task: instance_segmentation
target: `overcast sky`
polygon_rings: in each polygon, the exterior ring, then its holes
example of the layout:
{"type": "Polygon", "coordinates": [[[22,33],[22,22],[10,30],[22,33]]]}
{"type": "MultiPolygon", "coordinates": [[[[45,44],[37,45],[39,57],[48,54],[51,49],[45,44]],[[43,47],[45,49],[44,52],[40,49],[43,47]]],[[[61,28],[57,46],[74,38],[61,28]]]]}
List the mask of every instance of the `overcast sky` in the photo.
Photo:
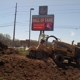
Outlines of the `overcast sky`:
{"type": "MultiPolygon", "coordinates": [[[[53,35],[59,38],[63,41],[66,42],[71,43],[72,40],[76,41],[74,43],[80,42],[80,36],[79,38],[80,32],[80,0],[0,0],[0,33],[5,34],[9,34],[11,37],[12,40],[13,36],[13,31],[14,25],[14,21],[15,7],[17,2],[17,8],[16,25],[15,38],[17,39],[24,40],[29,39],[29,24],[30,12],[30,8],[34,8],[35,9],[31,12],[32,14],[33,15],[38,15],[39,13],[39,6],[46,6],[44,5],[48,6],[48,14],[54,14],[54,31],[45,31],[45,34],[49,35],[53,35]]],[[[36,40],[38,40],[40,31],[31,31],[31,39],[36,40]]]]}

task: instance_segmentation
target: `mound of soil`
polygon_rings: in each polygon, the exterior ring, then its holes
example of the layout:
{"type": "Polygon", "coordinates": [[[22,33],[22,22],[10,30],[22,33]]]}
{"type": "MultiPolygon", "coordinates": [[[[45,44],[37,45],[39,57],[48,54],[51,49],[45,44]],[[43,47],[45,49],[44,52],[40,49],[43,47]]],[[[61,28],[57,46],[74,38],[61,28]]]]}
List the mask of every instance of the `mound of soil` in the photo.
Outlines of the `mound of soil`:
{"type": "Polygon", "coordinates": [[[30,59],[22,55],[14,54],[10,54],[12,55],[5,55],[0,58],[0,76],[5,78],[7,80],[80,80],[80,70],[76,67],[72,66],[68,66],[65,68],[61,68],[57,67],[53,60],[50,58],[49,58],[47,63],[43,62],[45,61],[39,60],[30,59]]]}
{"type": "Polygon", "coordinates": [[[40,60],[30,59],[28,58],[24,55],[19,54],[19,52],[14,51],[16,50],[5,48],[7,49],[2,48],[4,49],[0,50],[0,54],[3,54],[1,55],[0,56],[0,78],[4,78],[6,80],[80,80],[80,71],[76,66],[76,65],[72,63],[73,64],[69,65],[66,63],[62,66],[64,67],[60,67],[56,66],[55,62],[50,58],[48,60],[46,64],[44,61],[40,60]]]}
{"type": "Polygon", "coordinates": [[[7,48],[9,47],[1,42],[0,43],[0,56],[4,54],[14,54],[12,53],[16,54],[14,53],[19,54],[18,50],[15,50],[11,48],[7,48]]]}

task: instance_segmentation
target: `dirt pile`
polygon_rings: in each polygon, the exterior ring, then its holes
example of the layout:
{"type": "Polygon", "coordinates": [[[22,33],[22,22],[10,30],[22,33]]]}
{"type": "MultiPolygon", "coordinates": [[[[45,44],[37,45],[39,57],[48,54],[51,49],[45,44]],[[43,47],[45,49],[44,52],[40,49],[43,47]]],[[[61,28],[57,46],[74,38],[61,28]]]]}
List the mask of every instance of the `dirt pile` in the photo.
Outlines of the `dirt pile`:
{"type": "Polygon", "coordinates": [[[15,50],[11,48],[7,48],[9,47],[1,42],[0,43],[0,55],[7,54],[13,54],[14,53],[19,54],[18,50],[15,50]]]}
{"type": "Polygon", "coordinates": [[[80,72],[78,68],[71,66],[67,66],[67,68],[65,69],[57,67],[56,65],[51,58],[49,58],[48,63],[46,63],[43,61],[30,59],[25,57],[25,56],[20,55],[16,54],[12,54],[10,55],[6,55],[2,56],[1,60],[2,62],[0,65],[0,76],[4,77],[6,80],[80,80],[80,72]]]}
{"type": "Polygon", "coordinates": [[[6,80],[80,80],[80,71],[76,66],[75,64],[68,65],[67,63],[63,65],[65,67],[60,67],[62,68],[56,66],[55,62],[50,58],[48,59],[47,63],[43,62],[45,61],[39,60],[30,59],[23,55],[17,54],[15,50],[13,51],[12,49],[8,49],[8,48],[6,49],[2,49],[4,50],[0,51],[1,55],[2,54],[0,57],[0,78],[4,78],[6,80]],[[9,54],[8,51],[6,54],[5,50],[6,51],[9,50],[9,54]],[[4,54],[1,53],[2,52],[4,52],[4,54]]]}
{"type": "Polygon", "coordinates": [[[8,47],[9,46],[5,45],[1,42],[0,43],[0,50],[7,49],[8,47]]]}

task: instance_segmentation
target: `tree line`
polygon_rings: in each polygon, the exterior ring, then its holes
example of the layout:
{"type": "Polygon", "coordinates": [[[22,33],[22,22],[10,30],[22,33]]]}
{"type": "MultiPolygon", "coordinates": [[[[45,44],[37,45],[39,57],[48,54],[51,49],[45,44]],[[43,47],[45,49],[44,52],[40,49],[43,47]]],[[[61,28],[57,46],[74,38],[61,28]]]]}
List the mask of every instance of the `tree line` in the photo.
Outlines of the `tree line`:
{"type": "MultiPolygon", "coordinates": [[[[13,47],[13,41],[10,36],[9,34],[4,34],[0,33],[0,41],[5,44],[9,46],[9,47],[13,47]]],[[[29,40],[23,40],[23,44],[21,40],[17,39],[15,39],[15,47],[21,47],[21,46],[25,47],[29,45],[29,41],[28,43],[29,40]]],[[[35,40],[31,40],[31,45],[37,46],[38,45],[38,41],[35,40]]],[[[78,42],[77,45],[78,46],[80,47],[80,42],[78,42]]]]}
{"type": "MultiPolygon", "coordinates": [[[[13,38],[12,40],[9,34],[4,34],[0,33],[0,42],[1,42],[9,46],[9,47],[13,47],[13,38]]],[[[23,46],[24,47],[28,46],[28,42],[29,44],[28,40],[23,40],[23,44],[21,41],[22,40],[16,39],[15,39],[15,47],[19,47],[23,46]]],[[[38,41],[34,40],[31,40],[31,45],[33,45],[37,46],[38,45],[38,41]]]]}

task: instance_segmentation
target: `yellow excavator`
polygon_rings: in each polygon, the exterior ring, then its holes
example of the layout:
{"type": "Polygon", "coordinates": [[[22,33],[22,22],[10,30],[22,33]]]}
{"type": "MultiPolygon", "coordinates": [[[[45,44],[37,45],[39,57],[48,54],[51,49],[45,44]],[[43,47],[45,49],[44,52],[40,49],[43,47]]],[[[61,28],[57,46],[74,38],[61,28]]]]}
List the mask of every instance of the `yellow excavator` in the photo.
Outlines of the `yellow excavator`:
{"type": "Polygon", "coordinates": [[[39,43],[37,47],[33,46],[30,46],[29,49],[30,51],[28,56],[32,58],[39,59],[47,58],[48,57],[52,55],[53,51],[53,45],[48,45],[48,39],[51,37],[52,37],[56,40],[57,40],[59,39],[54,36],[48,36],[46,39],[46,42],[44,44],[40,43],[39,43]]]}
{"type": "Polygon", "coordinates": [[[52,35],[50,37],[49,35],[46,39],[45,45],[44,45],[40,43],[39,43],[37,47],[33,46],[32,46],[29,48],[30,50],[28,57],[36,59],[46,59],[44,58],[48,59],[50,57],[54,60],[57,65],[62,65],[64,60],[67,59],[69,64],[73,61],[77,63],[75,64],[79,65],[77,66],[80,67],[80,48],[78,46],[64,42],[61,41],[56,37],[52,35]],[[55,38],[53,39],[53,43],[50,45],[48,45],[49,41],[48,43],[48,39],[51,37],[55,38]]]}

